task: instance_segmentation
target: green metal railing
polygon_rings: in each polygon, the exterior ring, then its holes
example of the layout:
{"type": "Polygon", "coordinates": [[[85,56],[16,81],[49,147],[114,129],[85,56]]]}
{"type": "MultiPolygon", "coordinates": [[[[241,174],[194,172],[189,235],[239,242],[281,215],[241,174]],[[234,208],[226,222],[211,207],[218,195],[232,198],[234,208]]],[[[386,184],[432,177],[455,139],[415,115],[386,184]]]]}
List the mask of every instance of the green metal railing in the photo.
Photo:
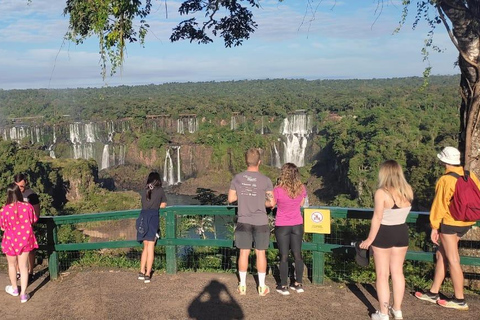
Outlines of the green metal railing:
{"type": "MultiPolygon", "coordinates": [[[[140,210],[123,211],[63,216],[44,216],[40,217],[39,223],[47,226],[46,244],[41,245],[39,249],[47,251],[50,277],[56,280],[59,270],[59,259],[58,252],[65,251],[91,250],[109,248],[130,248],[139,247],[140,243],[134,240],[121,240],[86,243],[58,243],[58,228],[63,225],[93,222],[129,219],[134,219],[138,217],[140,210]]],[[[228,206],[172,206],[161,210],[161,215],[165,220],[165,236],[157,241],[156,246],[165,246],[166,258],[166,272],[172,274],[177,273],[177,246],[203,246],[231,248],[235,247],[232,239],[204,239],[182,238],[177,236],[177,217],[198,215],[205,216],[234,216],[237,208],[228,206]]],[[[351,244],[334,244],[325,242],[325,234],[313,234],[311,241],[303,243],[302,250],[308,250],[312,252],[312,283],[323,284],[325,275],[325,254],[332,254],[336,251],[351,249],[351,244]]],[[[328,209],[331,213],[331,219],[371,219],[373,213],[372,209],[358,209],[331,207],[311,207],[309,208],[328,209]]],[[[434,262],[434,252],[418,251],[408,250],[406,260],[434,262]]],[[[408,224],[428,224],[428,214],[423,212],[411,212],[407,219],[408,224]]],[[[480,267],[480,257],[461,256],[461,264],[480,267]]],[[[272,240],[270,247],[275,249],[276,243],[272,240]]]]}

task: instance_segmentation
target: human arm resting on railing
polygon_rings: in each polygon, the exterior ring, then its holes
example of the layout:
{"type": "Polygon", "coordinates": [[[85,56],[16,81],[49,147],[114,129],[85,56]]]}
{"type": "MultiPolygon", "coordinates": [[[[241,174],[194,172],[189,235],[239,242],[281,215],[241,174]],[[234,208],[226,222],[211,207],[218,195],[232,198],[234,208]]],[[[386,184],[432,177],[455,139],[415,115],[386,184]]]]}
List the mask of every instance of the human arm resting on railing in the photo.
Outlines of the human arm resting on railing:
{"type": "Polygon", "coordinates": [[[166,202],[163,202],[160,204],[160,208],[166,208],[167,204],[166,202]]]}

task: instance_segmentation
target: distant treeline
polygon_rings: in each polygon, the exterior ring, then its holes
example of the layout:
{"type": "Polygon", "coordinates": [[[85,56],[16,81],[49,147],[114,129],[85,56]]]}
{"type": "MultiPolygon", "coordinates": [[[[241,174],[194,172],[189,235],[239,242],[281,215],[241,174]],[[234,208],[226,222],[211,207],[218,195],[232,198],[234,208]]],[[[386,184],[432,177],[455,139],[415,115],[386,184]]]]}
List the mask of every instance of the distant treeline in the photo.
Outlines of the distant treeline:
{"type": "Polygon", "coordinates": [[[422,91],[423,77],[363,80],[288,80],[284,79],[218,82],[184,83],[172,83],[157,85],[107,87],[101,88],[51,89],[0,90],[0,115],[3,121],[7,118],[34,117],[43,116],[48,121],[54,122],[59,121],[66,115],[75,120],[103,120],[125,118],[144,118],[148,115],[158,115],[167,114],[175,117],[180,114],[193,113],[209,117],[229,117],[233,111],[245,115],[259,116],[259,114],[282,117],[297,109],[305,109],[312,113],[317,113],[328,110],[337,112],[379,106],[395,105],[397,107],[433,107],[445,105],[454,106],[459,104],[458,88],[459,76],[432,76],[426,89],[422,91]]]}

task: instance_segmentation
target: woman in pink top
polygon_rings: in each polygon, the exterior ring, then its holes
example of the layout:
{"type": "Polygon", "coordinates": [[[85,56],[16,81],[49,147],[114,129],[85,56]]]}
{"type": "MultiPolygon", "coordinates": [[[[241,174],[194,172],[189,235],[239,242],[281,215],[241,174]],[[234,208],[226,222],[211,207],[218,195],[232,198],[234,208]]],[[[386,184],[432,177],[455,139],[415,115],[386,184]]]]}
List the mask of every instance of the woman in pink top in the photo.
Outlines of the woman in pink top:
{"type": "Polygon", "coordinates": [[[300,180],[300,175],[297,166],[292,163],[285,163],[281,169],[281,174],[277,182],[278,184],[273,190],[275,201],[277,204],[277,210],[275,224],[275,234],[280,256],[280,276],[281,282],[276,289],[280,294],[285,295],[290,294],[287,288],[288,270],[288,261],[289,251],[291,248],[295,263],[295,281],[289,287],[299,293],[304,291],[302,285],[302,278],[304,267],[301,251],[301,247],[304,233],[303,220],[300,209],[303,205],[307,194],[306,189],[300,180]]]}
{"type": "Polygon", "coordinates": [[[2,250],[6,256],[8,263],[8,271],[11,285],[6,286],[5,291],[12,296],[18,296],[19,294],[17,285],[16,266],[18,264],[21,276],[21,284],[20,301],[23,303],[28,301],[29,297],[26,293],[26,289],[28,284],[28,260],[29,252],[39,247],[33,231],[32,224],[38,220],[32,205],[23,201],[22,194],[17,184],[13,183],[7,186],[7,196],[6,205],[0,210],[0,226],[3,231],[2,250]]]}

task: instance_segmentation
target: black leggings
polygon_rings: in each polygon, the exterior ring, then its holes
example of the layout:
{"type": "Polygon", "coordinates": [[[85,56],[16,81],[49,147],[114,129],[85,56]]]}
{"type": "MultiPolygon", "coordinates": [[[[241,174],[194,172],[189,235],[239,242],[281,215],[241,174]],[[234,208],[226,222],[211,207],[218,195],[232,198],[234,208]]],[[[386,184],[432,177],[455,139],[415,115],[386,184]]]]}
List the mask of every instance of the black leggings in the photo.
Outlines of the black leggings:
{"type": "Polygon", "coordinates": [[[289,251],[291,248],[295,263],[295,281],[302,284],[302,279],[304,267],[301,251],[304,229],[303,224],[290,226],[279,226],[275,227],[275,234],[280,256],[280,278],[282,286],[286,286],[288,278],[288,261],[289,251]]]}

